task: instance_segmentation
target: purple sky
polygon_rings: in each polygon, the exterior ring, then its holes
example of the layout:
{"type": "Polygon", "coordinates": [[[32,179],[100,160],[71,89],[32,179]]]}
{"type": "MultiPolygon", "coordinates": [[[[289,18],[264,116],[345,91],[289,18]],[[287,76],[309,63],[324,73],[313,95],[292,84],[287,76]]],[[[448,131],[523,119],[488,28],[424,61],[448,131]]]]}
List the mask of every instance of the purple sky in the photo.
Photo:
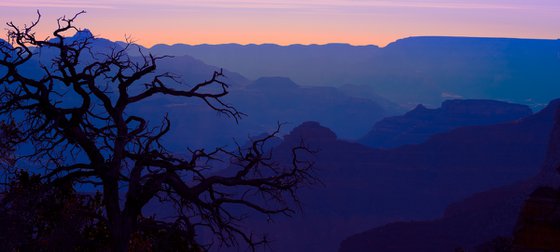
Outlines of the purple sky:
{"type": "Polygon", "coordinates": [[[79,20],[78,26],[92,30],[94,34],[114,40],[123,40],[125,35],[131,35],[138,43],[149,46],[158,43],[186,43],[190,44],[211,43],[236,43],[321,44],[335,42],[384,45],[400,38],[419,35],[439,35],[540,38],[560,38],[560,0],[433,0],[429,1],[407,0],[259,0],[211,0],[205,1],[185,0],[181,1],[131,0],[118,1],[104,0],[3,0],[0,4],[0,21],[4,22],[12,20],[21,24],[28,22],[35,17],[35,10],[39,9],[44,16],[40,32],[44,34],[47,30],[52,29],[58,16],[70,15],[83,9],[89,12],[79,20]]]}

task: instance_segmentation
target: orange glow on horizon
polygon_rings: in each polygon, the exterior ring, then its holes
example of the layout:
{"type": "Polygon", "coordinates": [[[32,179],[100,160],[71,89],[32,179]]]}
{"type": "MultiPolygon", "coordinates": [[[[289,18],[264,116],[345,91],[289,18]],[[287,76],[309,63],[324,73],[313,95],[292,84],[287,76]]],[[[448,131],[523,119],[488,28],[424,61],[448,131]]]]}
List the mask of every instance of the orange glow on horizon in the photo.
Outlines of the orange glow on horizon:
{"type": "Polygon", "coordinates": [[[226,43],[255,44],[273,43],[278,45],[345,43],[355,45],[373,45],[384,46],[398,39],[413,36],[438,36],[503,37],[554,39],[560,37],[560,31],[555,24],[560,23],[560,2],[553,0],[535,0],[530,2],[497,0],[473,0],[469,1],[451,0],[434,1],[430,3],[406,0],[367,0],[355,1],[333,0],[286,0],[236,1],[223,0],[203,1],[193,0],[158,2],[154,0],[124,0],[116,2],[105,0],[94,1],[84,0],[49,0],[45,1],[27,0],[7,0],[0,3],[0,22],[12,21],[22,25],[28,23],[35,17],[35,9],[40,8],[43,17],[38,34],[44,35],[55,27],[57,17],[74,14],[84,8],[89,12],[78,19],[77,26],[90,29],[95,35],[115,41],[123,41],[127,35],[139,44],[148,47],[158,44],[222,44],[226,43]]]}

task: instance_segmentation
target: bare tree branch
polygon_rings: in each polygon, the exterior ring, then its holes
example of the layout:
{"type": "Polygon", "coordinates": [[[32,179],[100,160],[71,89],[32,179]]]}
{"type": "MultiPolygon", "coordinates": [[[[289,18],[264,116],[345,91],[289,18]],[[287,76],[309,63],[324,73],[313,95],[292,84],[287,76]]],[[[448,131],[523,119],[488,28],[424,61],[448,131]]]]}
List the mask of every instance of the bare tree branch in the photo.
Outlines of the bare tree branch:
{"type": "Polygon", "coordinates": [[[30,25],[21,27],[8,22],[8,44],[0,44],[0,66],[7,70],[0,78],[2,92],[0,96],[0,116],[9,118],[9,123],[18,129],[20,135],[11,145],[31,143],[35,150],[21,158],[40,162],[45,168],[42,179],[50,183],[93,184],[100,187],[114,251],[127,251],[132,235],[143,232],[142,227],[166,227],[175,231],[179,230],[196,245],[195,234],[204,229],[214,232],[217,240],[228,246],[236,245],[239,238],[253,249],[269,241],[265,238],[260,239],[238,227],[242,218],[230,210],[232,205],[244,207],[255,212],[270,216],[278,214],[292,215],[299,203],[296,192],[300,186],[315,182],[310,170],[314,163],[299,159],[311,152],[303,143],[291,149],[293,158],[292,163],[280,164],[272,159],[273,150],[265,150],[265,143],[279,134],[280,126],[272,133],[254,141],[246,148],[239,147],[232,151],[219,148],[209,152],[202,149],[191,152],[190,158],[174,155],[166,149],[161,140],[171,130],[171,120],[165,115],[159,128],[150,126],[147,119],[130,112],[129,105],[141,103],[153,95],[201,99],[213,110],[239,121],[244,114],[222,100],[229,93],[228,84],[223,81],[223,71],[215,71],[209,79],[186,89],[173,88],[168,84],[178,82],[178,78],[170,73],[156,73],[158,61],[164,58],[141,54],[140,60],[131,59],[127,52],[132,45],[101,50],[93,45],[96,39],[88,33],[83,36],[67,37],[68,32],[83,32],[73,24],[83,11],[69,18],[63,17],[57,20],[58,27],[53,32],[53,39],[38,39],[33,31],[41,19],[40,13],[30,25]],[[176,206],[177,220],[167,224],[158,220],[149,221],[142,216],[142,211],[149,202],[158,199],[169,202],[176,206]],[[209,162],[218,159],[232,163],[228,169],[235,172],[230,176],[208,171],[209,162]],[[33,61],[40,62],[42,77],[22,71],[18,67],[33,61]],[[44,52],[55,56],[42,63],[38,52],[44,52]],[[67,102],[70,97],[74,102],[67,102]]]}

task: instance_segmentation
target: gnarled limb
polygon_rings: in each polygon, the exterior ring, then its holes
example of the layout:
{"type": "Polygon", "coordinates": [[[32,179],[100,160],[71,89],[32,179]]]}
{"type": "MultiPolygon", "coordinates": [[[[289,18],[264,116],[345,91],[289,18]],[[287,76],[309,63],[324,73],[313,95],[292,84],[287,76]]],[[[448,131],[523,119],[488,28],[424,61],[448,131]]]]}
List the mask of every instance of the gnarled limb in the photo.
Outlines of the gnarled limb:
{"type": "Polygon", "coordinates": [[[33,31],[42,16],[28,26],[20,27],[8,22],[8,43],[0,44],[0,65],[6,72],[0,79],[0,115],[10,119],[10,123],[16,125],[20,133],[13,144],[31,143],[35,150],[22,158],[41,162],[44,168],[43,179],[46,183],[92,184],[102,189],[106,219],[110,231],[113,251],[127,251],[132,234],[144,232],[140,229],[147,223],[183,232],[182,237],[195,245],[195,234],[202,229],[210,230],[224,245],[235,245],[239,237],[252,247],[268,242],[244,231],[238,226],[241,219],[229,206],[235,205],[266,215],[293,214],[299,202],[296,193],[298,187],[315,181],[311,175],[312,162],[299,159],[311,151],[302,144],[291,149],[292,162],[285,164],[275,162],[272,157],[273,151],[264,149],[265,143],[278,135],[280,126],[268,136],[255,140],[246,148],[239,147],[232,151],[218,148],[210,152],[201,149],[190,152],[190,159],[168,152],[160,140],[171,130],[171,121],[166,115],[159,127],[151,127],[145,117],[128,112],[131,104],[141,104],[152,96],[164,96],[201,99],[213,110],[237,120],[244,114],[222,100],[229,93],[228,84],[223,81],[224,71],[215,71],[208,80],[186,88],[173,87],[168,83],[178,83],[178,78],[170,73],[156,73],[158,61],[164,58],[144,54],[138,59],[130,58],[127,53],[132,44],[99,52],[94,46],[95,38],[89,34],[71,38],[66,35],[70,31],[81,32],[73,23],[83,11],[69,18],[60,18],[52,39],[38,39],[33,31]],[[159,220],[148,221],[141,213],[148,202],[157,199],[168,201],[176,206],[177,218],[174,222],[163,223],[159,220]],[[39,64],[42,77],[23,72],[18,67],[39,59],[37,52],[44,51],[56,55],[39,64]],[[231,163],[228,169],[232,175],[208,170],[209,162],[218,160],[231,163]],[[71,97],[73,102],[66,102],[66,97],[71,97]]]}

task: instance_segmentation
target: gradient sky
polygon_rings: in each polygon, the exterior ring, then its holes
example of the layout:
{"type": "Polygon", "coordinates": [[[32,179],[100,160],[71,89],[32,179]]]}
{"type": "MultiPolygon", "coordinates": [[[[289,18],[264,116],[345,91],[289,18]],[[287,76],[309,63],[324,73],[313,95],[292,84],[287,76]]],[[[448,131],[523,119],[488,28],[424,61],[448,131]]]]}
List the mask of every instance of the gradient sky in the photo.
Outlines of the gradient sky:
{"type": "Polygon", "coordinates": [[[24,25],[35,17],[35,10],[39,9],[43,15],[40,35],[55,27],[57,16],[71,15],[83,9],[89,12],[78,20],[77,26],[90,29],[96,35],[115,40],[122,40],[129,34],[137,43],[148,46],[158,43],[172,44],[176,43],[201,44],[239,43],[244,44],[254,43],[303,44],[348,43],[358,45],[373,44],[383,46],[397,39],[410,36],[429,35],[541,38],[560,38],[560,0],[430,0],[426,1],[414,0],[209,0],[169,0],[165,1],[147,0],[43,0],[1,0],[0,5],[0,22],[11,21],[24,25]]]}

